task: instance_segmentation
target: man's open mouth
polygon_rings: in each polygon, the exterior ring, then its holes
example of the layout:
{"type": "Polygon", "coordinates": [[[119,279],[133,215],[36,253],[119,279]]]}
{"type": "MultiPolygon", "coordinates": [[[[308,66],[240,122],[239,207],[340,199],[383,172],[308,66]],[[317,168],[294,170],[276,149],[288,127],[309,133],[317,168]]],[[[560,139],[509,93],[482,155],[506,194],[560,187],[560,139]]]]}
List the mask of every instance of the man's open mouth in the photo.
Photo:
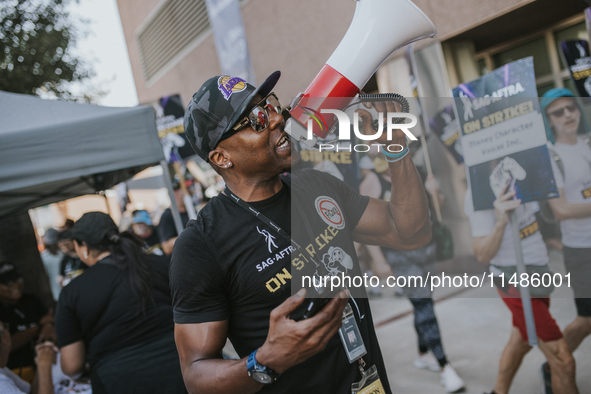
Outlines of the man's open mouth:
{"type": "Polygon", "coordinates": [[[285,132],[278,142],[276,146],[279,148],[283,148],[288,146],[290,144],[290,140],[288,135],[285,132]]]}

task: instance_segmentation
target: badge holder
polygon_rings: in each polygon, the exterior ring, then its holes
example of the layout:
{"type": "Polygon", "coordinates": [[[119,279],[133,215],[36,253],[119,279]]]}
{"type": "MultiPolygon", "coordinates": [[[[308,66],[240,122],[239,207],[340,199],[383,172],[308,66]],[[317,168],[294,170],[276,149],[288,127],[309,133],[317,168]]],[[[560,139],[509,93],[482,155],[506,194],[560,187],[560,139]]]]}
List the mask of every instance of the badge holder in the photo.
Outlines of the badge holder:
{"type": "Polygon", "coordinates": [[[355,362],[367,353],[362,337],[350,304],[347,304],[343,312],[342,326],[339,330],[339,334],[349,361],[351,363],[355,362]]]}
{"type": "Polygon", "coordinates": [[[339,330],[339,334],[349,361],[351,363],[358,362],[361,375],[361,381],[352,384],[351,389],[351,394],[384,394],[386,393],[381,382],[377,369],[375,365],[365,371],[366,364],[362,357],[367,354],[367,351],[353,312],[351,305],[347,304],[343,312],[342,326],[339,330]]]}
{"type": "Polygon", "coordinates": [[[378,374],[377,368],[375,365],[370,368],[366,371],[364,369],[365,363],[361,357],[359,360],[359,367],[362,377],[360,381],[352,384],[351,389],[351,394],[386,394],[378,374]]]}

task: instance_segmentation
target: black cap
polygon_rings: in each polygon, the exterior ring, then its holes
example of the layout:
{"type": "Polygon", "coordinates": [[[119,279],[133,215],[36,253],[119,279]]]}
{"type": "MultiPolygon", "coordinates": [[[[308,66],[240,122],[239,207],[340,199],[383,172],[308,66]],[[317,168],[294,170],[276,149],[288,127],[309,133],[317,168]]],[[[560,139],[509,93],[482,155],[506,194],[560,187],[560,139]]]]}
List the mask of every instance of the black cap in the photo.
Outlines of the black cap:
{"type": "Polygon", "coordinates": [[[58,240],[59,235],[59,231],[53,228],[49,228],[45,233],[45,234],[42,239],[44,244],[47,245],[56,245],[58,240]]]}
{"type": "Polygon", "coordinates": [[[272,74],[257,88],[238,77],[222,76],[213,77],[206,81],[193,96],[185,111],[184,124],[185,134],[191,146],[202,159],[209,162],[209,153],[217,146],[219,142],[235,134],[231,128],[235,125],[253,98],[257,94],[264,96],[270,93],[280,77],[281,73],[277,71],[272,74]]]}
{"type": "Polygon", "coordinates": [[[65,241],[70,240],[73,238],[72,235],[72,231],[71,229],[67,229],[62,231],[61,231],[58,236],[58,242],[61,241],[65,241]]]}
{"type": "Polygon", "coordinates": [[[86,243],[87,245],[92,246],[101,244],[105,239],[108,234],[118,234],[119,231],[117,226],[110,216],[102,212],[88,212],[83,215],[75,224],[71,231],[72,238],[86,243]]]}
{"type": "Polygon", "coordinates": [[[23,277],[14,265],[8,263],[4,263],[6,264],[0,265],[0,284],[9,284],[23,277]]]}

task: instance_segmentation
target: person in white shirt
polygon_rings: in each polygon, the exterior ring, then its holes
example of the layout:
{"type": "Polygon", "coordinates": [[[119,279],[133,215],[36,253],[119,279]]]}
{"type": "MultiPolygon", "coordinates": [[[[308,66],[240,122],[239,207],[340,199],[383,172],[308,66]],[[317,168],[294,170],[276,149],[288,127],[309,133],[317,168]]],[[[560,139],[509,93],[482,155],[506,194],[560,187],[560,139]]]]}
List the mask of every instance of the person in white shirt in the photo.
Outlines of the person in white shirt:
{"type": "MultiPolygon", "coordinates": [[[[524,357],[531,349],[528,343],[528,339],[522,301],[519,295],[519,290],[508,282],[516,270],[517,259],[514,250],[513,235],[509,220],[510,211],[516,210],[524,261],[528,275],[549,273],[548,263],[549,259],[546,247],[541,236],[535,214],[539,207],[536,202],[521,204],[521,200],[514,199],[515,191],[509,190],[509,182],[494,202],[494,209],[474,211],[472,195],[469,187],[465,197],[464,210],[470,221],[472,232],[474,253],[481,263],[490,264],[490,272],[494,274],[498,292],[512,314],[513,328],[508,342],[503,351],[500,361],[495,387],[491,394],[507,394],[524,357]],[[499,280],[504,273],[504,284],[499,280]]],[[[551,288],[530,288],[532,295],[531,300],[539,346],[552,370],[552,381],[548,379],[545,393],[552,392],[574,394],[578,393],[575,378],[575,362],[559,328],[549,311],[551,288]]]]}
{"type": "Polygon", "coordinates": [[[578,103],[570,90],[561,88],[549,90],[541,101],[547,128],[548,138],[556,140],[551,148],[554,159],[552,162],[553,170],[560,197],[548,201],[555,216],[560,222],[565,266],[567,271],[571,273],[571,283],[574,291],[577,316],[564,331],[564,337],[570,349],[574,351],[591,332],[591,146],[580,134],[587,131],[578,103]]]}

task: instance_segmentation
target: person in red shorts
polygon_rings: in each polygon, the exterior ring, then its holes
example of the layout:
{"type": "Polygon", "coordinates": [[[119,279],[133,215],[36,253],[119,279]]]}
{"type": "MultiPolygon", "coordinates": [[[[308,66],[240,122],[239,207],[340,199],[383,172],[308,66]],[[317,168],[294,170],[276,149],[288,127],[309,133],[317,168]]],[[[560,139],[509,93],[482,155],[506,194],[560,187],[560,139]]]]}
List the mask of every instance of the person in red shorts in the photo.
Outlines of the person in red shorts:
{"type": "MultiPolygon", "coordinates": [[[[493,203],[494,209],[474,211],[472,195],[469,187],[464,202],[464,210],[471,223],[474,253],[481,263],[490,264],[490,272],[494,274],[496,287],[503,300],[512,313],[512,330],[509,340],[502,353],[495,387],[491,394],[507,394],[517,371],[524,357],[531,349],[529,345],[522,303],[518,289],[507,283],[516,270],[516,258],[514,249],[512,229],[509,223],[509,213],[515,209],[519,227],[524,261],[528,275],[550,273],[548,253],[539,230],[535,214],[540,209],[536,202],[521,203],[521,200],[515,199],[515,190],[508,190],[508,183],[493,203]],[[504,286],[499,279],[500,274],[504,274],[504,286]]],[[[530,287],[532,306],[539,346],[552,370],[551,387],[545,387],[543,392],[578,394],[575,380],[575,362],[571,352],[556,322],[549,312],[550,299],[549,295],[553,289],[545,287],[530,287]]]]}

